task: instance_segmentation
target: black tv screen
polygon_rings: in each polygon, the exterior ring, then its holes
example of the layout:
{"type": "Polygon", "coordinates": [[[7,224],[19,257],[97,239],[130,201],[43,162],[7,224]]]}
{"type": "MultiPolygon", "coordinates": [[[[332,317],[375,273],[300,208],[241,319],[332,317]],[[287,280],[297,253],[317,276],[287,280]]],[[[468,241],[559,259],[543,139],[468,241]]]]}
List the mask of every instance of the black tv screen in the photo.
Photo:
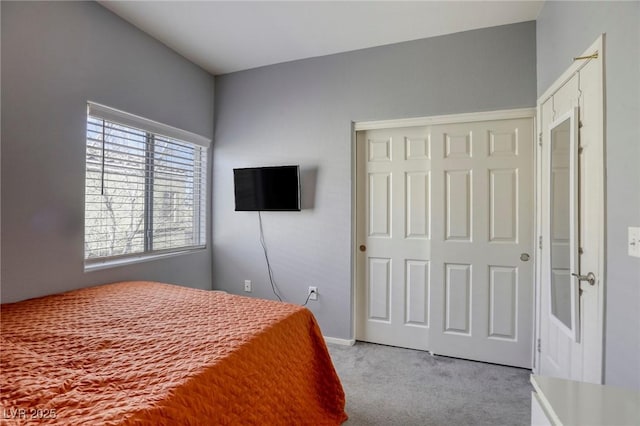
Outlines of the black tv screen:
{"type": "Polygon", "coordinates": [[[278,166],[274,167],[240,168],[234,169],[235,211],[300,211],[299,166],[278,166]]]}

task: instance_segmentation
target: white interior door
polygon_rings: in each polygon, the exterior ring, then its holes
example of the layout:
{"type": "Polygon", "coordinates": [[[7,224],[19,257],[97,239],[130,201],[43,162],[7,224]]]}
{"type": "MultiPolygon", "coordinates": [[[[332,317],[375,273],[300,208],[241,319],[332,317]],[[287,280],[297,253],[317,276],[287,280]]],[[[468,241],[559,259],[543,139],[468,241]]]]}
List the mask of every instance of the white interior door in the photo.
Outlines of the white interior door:
{"type": "Polygon", "coordinates": [[[584,56],[599,50],[599,57],[576,64],[539,99],[539,128],[542,142],[539,168],[541,179],[539,202],[540,232],[542,243],[539,256],[538,351],[536,366],[538,374],[597,383],[602,382],[604,229],[604,205],[602,59],[602,47],[600,39],[584,56]]]}
{"type": "Polygon", "coordinates": [[[423,350],[429,350],[430,244],[431,221],[430,142],[427,127],[413,127],[362,132],[357,133],[357,202],[359,214],[357,237],[358,244],[357,265],[359,283],[356,296],[358,317],[356,335],[359,340],[423,350]]]}
{"type": "Polygon", "coordinates": [[[432,335],[433,351],[440,354],[530,368],[533,360],[533,262],[530,258],[533,253],[533,119],[519,119],[438,126],[432,132],[433,140],[442,140],[442,152],[433,152],[443,160],[433,164],[434,185],[433,198],[434,208],[432,254],[433,270],[432,274],[433,290],[433,331],[432,335]]]}
{"type": "Polygon", "coordinates": [[[533,315],[533,261],[529,261],[533,248],[533,118],[523,118],[364,131],[357,133],[356,338],[360,340],[425,350],[439,354],[526,367],[532,365],[533,315]]]}

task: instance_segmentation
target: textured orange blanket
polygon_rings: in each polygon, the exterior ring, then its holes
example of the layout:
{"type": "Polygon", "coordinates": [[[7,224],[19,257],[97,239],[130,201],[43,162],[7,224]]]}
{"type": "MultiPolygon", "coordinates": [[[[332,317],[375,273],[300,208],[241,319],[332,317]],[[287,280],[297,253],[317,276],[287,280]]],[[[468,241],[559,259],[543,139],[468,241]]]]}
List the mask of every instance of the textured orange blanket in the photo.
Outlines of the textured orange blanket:
{"type": "Polygon", "coordinates": [[[316,321],[310,311],[295,305],[149,282],[128,282],[89,288],[1,306],[0,421],[4,424],[123,425],[194,425],[239,424],[274,425],[336,425],[346,420],[344,393],[316,321]]]}

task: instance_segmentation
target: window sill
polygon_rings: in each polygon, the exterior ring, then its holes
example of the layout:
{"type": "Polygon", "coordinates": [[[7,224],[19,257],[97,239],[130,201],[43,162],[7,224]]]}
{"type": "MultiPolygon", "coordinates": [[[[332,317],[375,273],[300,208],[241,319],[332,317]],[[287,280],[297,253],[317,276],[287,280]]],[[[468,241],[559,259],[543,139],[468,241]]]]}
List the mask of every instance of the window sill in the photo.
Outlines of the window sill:
{"type": "Polygon", "coordinates": [[[187,249],[163,253],[158,253],[134,255],[116,259],[84,261],[84,272],[88,272],[124,266],[167,258],[203,251],[207,247],[197,247],[199,248],[187,249]]]}

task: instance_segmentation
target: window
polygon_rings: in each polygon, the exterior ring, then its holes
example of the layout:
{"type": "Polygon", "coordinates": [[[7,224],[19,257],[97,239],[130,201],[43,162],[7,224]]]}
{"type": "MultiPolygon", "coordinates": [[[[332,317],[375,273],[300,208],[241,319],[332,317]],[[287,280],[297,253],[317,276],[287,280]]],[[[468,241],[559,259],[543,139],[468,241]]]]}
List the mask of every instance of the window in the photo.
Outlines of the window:
{"type": "Polygon", "coordinates": [[[85,226],[84,255],[86,268],[112,261],[129,261],[145,257],[205,247],[206,241],[206,185],[208,140],[198,135],[89,102],[87,118],[85,195],[85,226]]]}

